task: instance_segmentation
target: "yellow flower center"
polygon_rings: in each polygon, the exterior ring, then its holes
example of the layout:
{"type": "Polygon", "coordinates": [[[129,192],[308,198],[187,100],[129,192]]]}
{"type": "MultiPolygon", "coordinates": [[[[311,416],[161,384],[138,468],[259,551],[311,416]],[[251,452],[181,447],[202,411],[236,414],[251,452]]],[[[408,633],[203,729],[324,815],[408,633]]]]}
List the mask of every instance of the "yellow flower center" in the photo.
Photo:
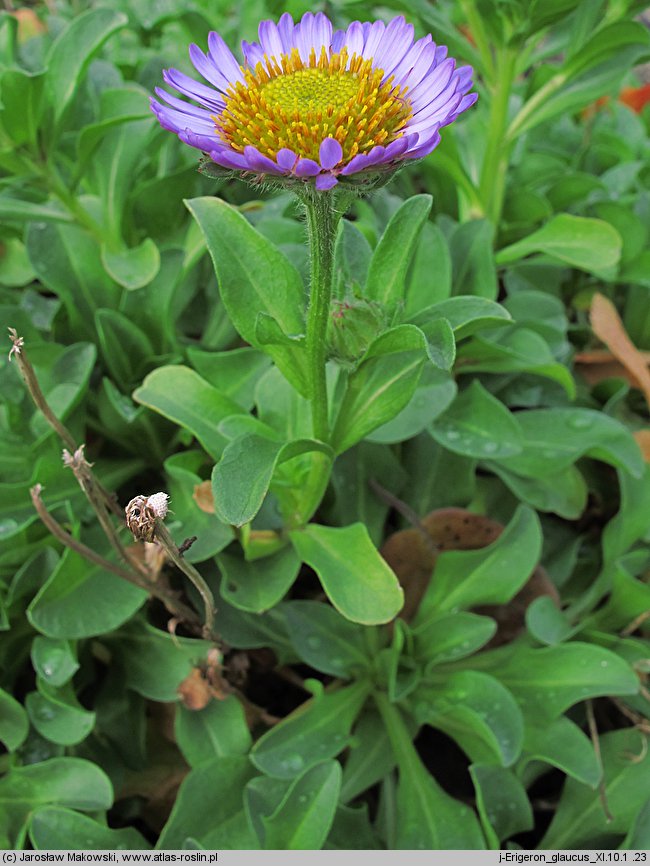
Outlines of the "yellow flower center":
{"type": "Polygon", "coordinates": [[[254,145],[263,155],[274,158],[280,148],[289,148],[299,156],[319,161],[319,147],[324,138],[333,137],[341,144],[345,163],[360,153],[366,153],[377,145],[385,146],[402,135],[404,127],[412,115],[410,102],[405,97],[406,88],[394,87],[392,76],[382,84],[383,70],[372,68],[372,61],[354,54],[349,62],[346,48],[330,57],[323,47],[318,58],[313,49],[307,63],[303,62],[297,49],[278,58],[267,56],[253,68],[242,67],[245,82],[231,85],[225,98],[225,108],[214,120],[219,135],[234,149],[241,153],[246,145],[254,145]]]}

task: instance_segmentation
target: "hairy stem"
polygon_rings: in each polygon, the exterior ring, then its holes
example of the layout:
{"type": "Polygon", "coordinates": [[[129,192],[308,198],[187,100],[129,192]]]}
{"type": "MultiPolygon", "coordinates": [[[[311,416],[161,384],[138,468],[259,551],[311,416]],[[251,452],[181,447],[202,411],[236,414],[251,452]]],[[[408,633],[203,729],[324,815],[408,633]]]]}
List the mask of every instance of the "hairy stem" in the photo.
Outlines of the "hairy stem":
{"type": "Polygon", "coordinates": [[[308,311],[306,340],[308,357],[313,431],[314,438],[327,442],[329,437],[329,419],[326,374],[326,336],[332,291],[334,244],[340,214],[335,211],[333,193],[313,191],[303,198],[306,210],[311,267],[310,280],[310,298],[308,311]]]}

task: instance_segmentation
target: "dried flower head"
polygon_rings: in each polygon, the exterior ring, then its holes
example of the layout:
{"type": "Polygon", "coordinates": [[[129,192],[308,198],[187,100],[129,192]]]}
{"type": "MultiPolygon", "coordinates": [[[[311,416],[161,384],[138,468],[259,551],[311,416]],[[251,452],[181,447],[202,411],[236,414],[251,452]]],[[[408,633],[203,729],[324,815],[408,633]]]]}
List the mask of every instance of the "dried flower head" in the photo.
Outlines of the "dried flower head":
{"type": "Polygon", "coordinates": [[[152,99],[152,109],[163,127],[176,133],[182,141],[208,154],[214,169],[294,181],[313,182],[318,190],[329,190],[341,181],[353,183],[389,173],[407,159],[421,158],[431,152],[440,141],[440,130],[476,101],[477,95],[470,92],[473,70],[468,66],[457,69],[445,46],[437,46],[429,35],[414,42],[414,28],[399,15],[388,24],[354,21],[346,30],[335,31],[326,15],[306,13],[297,25],[287,12],[277,22],[263,21],[259,27],[259,42],[241,43],[245,62],[241,66],[218,33],[209,33],[207,55],[196,45],[189,46],[192,63],[210,86],[195,80],[172,68],[163,72],[165,83],[197,104],[180,99],[159,88],[155,92],[167,105],[152,99]]]}
{"type": "Polygon", "coordinates": [[[157,518],[164,519],[168,511],[169,496],[161,492],[147,497],[139,495],[134,498],[128,503],[125,510],[126,522],[135,539],[152,543],[154,539],[157,518]]]}

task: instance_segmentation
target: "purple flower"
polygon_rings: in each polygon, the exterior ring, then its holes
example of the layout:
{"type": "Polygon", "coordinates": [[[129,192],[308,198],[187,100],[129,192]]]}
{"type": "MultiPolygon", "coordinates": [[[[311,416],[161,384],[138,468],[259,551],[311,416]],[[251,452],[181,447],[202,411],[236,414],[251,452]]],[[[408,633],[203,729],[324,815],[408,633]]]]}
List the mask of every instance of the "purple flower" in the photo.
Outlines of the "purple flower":
{"type": "Polygon", "coordinates": [[[156,88],[156,93],[165,104],[152,98],[151,106],[160,123],[186,143],[208,154],[213,162],[224,170],[299,179],[304,183],[313,178],[318,190],[328,190],[344,179],[350,182],[396,168],[403,160],[426,156],[440,143],[440,130],[475,102],[478,95],[469,92],[472,85],[472,69],[466,66],[457,69],[445,46],[437,46],[429,35],[414,42],[414,28],[399,15],[388,24],[353,21],[346,30],[335,31],[324,13],[306,13],[297,25],[287,12],[277,22],[263,21],[259,27],[259,42],[242,43],[244,65],[240,65],[218,33],[209,33],[207,55],[194,44],[189,47],[192,64],[208,84],[199,82],[174,69],[163,71],[164,82],[193,103],[156,88]]]}

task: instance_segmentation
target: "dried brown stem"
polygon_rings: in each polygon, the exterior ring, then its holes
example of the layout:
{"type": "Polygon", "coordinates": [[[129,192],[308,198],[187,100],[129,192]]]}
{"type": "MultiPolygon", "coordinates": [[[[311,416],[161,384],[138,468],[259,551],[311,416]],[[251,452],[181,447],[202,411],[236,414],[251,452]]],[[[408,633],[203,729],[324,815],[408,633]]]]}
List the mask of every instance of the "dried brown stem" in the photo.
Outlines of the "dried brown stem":
{"type": "Polygon", "coordinates": [[[213,634],[213,627],[215,611],[214,599],[211,591],[207,584],[196,568],[184,559],[173,539],[160,517],[155,517],[155,538],[165,551],[171,561],[181,572],[185,574],[198,591],[203,601],[205,614],[203,631],[206,638],[211,638],[213,634]]]}
{"type": "MultiPolygon", "coordinates": [[[[10,327],[9,331],[12,347],[9,353],[9,361],[15,358],[21,375],[32,400],[47,422],[57,434],[68,451],[74,455],[78,450],[78,446],[69,430],[56,416],[49,405],[41,389],[35,372],[25,352],[24,339],[18,335],[15,329],[10,327]]],[[[109,508],[116,516],[121,518],[122,514],[114,497],[98,480],[93,478],[93,485],[104,506],[109,508]]]]}
{"type": "Polygon", "coordinates": [[[587,720],[591,739],[599,766],[601,770],[601,778],[598,787],[599,795],[607,824],[613,822],[613,817],[609,809],[604,774],[604,770],[597,727],[593,708],[593,704],[591,700],[586,700],[586,708],[587,720]]]}
{"type": "Polygon", "coordinates": [[[621,635],[624,636],[629,636],[639,628],[644,622],[650,618],[650,610],[647,610],[639,615],[633,620],[622,630],[621,635]]]}
{"type": "Polygon", "coordinates": [[[81,445],[72,454],[65,448],[63,452],[63,461],[65,466],[71,469],[94,511],[102,529],[113,549],[121,560],[144,576],[148,578],[148,569],[127,551],[121,542],[116,529],[112,522],[106,506],[105,498],[91,470],[92,465],[85,459],[84,450],[85,445],[81,445]]]}
{"type": "Polygon", "coordinates": [[[189,625],[200,626],[200,620],[195,611],[178,601],[172,592],[148,581],[139,574],[125,569],[119,565],[109,561],[68,533],[48,511],[41,498],[42,486],[38,484],[29,490],[36,512],[50,533],[64,545],[94,564],[137,586],[160,600],[171,614],[189,625]]]}

